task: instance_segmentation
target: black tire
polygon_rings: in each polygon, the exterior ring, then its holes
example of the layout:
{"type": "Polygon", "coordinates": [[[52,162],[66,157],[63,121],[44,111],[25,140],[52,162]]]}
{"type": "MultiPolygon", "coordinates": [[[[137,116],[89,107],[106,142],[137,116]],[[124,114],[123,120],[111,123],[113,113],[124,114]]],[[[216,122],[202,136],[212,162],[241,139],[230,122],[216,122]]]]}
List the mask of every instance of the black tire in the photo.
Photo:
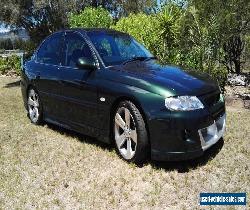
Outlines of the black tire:
{"type": "MultiPolygon", "coordinates": [[[[129,162],[131,162],[137,164],[142,164],[148,159],[150,152],[150,146],[145,122],[142,115],[137,107],[130,101],[124,101],[120,102],[113,116],[113,137],[117,153],[118,153],[121,158],[129,162]],[[134,153],[133,157],[129,158],[125,158],[121,151],[118,147],[118,144],[116,138],[116,133],[120,131],[116,131],[116,125],[117,127],[116,119],[116,115],[119,111],[120,110],[124,109],[124,108],[129,110],[130,113],[132,117],[130,120],[133,119],[130,123],[131,129],[136,130],[137,135],[137,144],[136,144],[134,153]],[[133,123],[134,125],[131,124],[133,123]]],[[[131,137],[131,142],[133,142],[131,137]]],[[[126,150],[126,146],[124,145],[124,146],[126,150]]],[[[121,133],[122,133],[122,129],[121,128],[121,133]]],[[[123,132],[125,133],[125,129],[123,132]]],[[[129,144],[132,145],[132,143],[129,144]]]]}
{"type": "MultiPolygon", "coordinates": [[[[31,122],[36,125],[40,125],[43,124],[43,112],[42,103],[39,96],[38,92],[32,87],[28,89],[27,100],[28,116],[31,122]],[[37,112],[37,117],[35,118],[32,114],[31,108],[32,109],[34,110],[37,109],[36,114],[37,112]],[[39,106],[32,106],[32,103],[30,103],[29,99],[32,99],[33,97],[33,103],[37,102],[35,103],[39,106]]],[[[33,105],[35,105],[34,103],[33,105]]]]}

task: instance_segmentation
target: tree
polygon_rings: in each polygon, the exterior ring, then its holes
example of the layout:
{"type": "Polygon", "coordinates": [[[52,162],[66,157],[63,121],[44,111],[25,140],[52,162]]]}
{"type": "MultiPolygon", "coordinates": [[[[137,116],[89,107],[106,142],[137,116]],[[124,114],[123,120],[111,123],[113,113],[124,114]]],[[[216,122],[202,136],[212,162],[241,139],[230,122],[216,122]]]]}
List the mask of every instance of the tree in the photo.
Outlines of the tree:
{"type": "Polygon", "coordinates": [[[90,6],[96,8],[100,6],[108,10],[113,17],[118,18],[122,16],[127,15],[132,12],[135,13],[148,10],[154,5],[156,5],[156,0],[114,0],[116,1],[108,0],[85,0],[87,1],[79,0],[39,0],[35,1],[31,0],[0,0],[0,21],[15,28],[25,28],[27,31],[33,42],[38,43],[45,37],[49,34],[55,31],[65,28],[69,26],[68,22],[68,18],[69,14],[73,13],[78,14],[85,8],[90,6]]]}
{"type": "Polygon", "coordinates": [[[92,8],[90,7],[86,7],[83,11],[78,14],[71,14],[69,18],[70,26],[73,27],[88,27],[86,28],[93,27],[101,27],[108,28],[111,26],[112,22],[112,18],[108,11],[102,8],[103,7],[92,8]]]}
{"type": "MultiPolygon", "coordinates": [[[[136,14],[141,12],[148,13],[149,13],[155,10],[157,6],[157,0],[86,0],[88,1],[84,1],[84,5],[79,9],[83,9],[86,7],[92,7],[94,8],[101,7],[107,10],[112,14],[113,18],[117,20],[121,18],[122,17],[127,17],[130,13],[136,14]]],[[[76,11],[79,12],[79,10],[76,11]]]]}
{"type": "Polygon", "coordinates": [[[157,0],[116,0],[116,10],[114,10],[115,13],[118,18],[122,17],[126,16],[125,17],[132,13],[132,14],[136,14],[141,12],[144,13],[150,13],[154,11],[156,9],[157,5],[157,0]]]}
{"type": "Polygon", "coordinates": [[[34,42],[39,43],[44,37],[53,32],[60,29],[67,27],[68,23],[67,20],[67,15],[70,10],[74,7],[72,1],[56,0],[58,1],[46,0],[41,0],[37,1],[29,0],[22,0],[18,1],[12,0],[1,0],[0,5],[0,21],[5,23],[13,27],[18,28],[25,28],[34,42]]]}
{"type": "Polygon", "coordinates": [[[1,39],[0,42],[0,49],[11,50],[13,49],[13,45],[11,39],[7,38],[9,39],[1,39]]]}
{"type": "Polygon", "coordinates": [[[250,0],[213,0],[209,1],[195,0],[191,0],[190,4],[194,6],[198,11],[199,20],[204,27],[209,27],[210,21],[213,18],[215,18],[218,24],[218,31],[217,35],[219,35],[216,40],[224,52],[224,59],[220,62],[223,62],[229,71],[233,71],[237,73],[240,73],[242,69],[242,60],[244,51],[246,37],[250,32],[250,0]]]}

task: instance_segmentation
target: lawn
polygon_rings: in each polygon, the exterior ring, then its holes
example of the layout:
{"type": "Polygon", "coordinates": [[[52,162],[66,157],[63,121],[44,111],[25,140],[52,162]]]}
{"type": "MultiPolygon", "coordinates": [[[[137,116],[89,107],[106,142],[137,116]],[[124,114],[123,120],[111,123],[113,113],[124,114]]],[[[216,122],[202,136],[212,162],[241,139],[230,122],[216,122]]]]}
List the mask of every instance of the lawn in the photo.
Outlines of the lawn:
{"type": "MultiPolygon", "coordinates": [[[[114,149],[110,146],[100,143],[93,139],[47,124],[43,126],[36,126],[30,123],[23,106],[19,84],[17,79],[8,77],[0,77],[0,209],[114,209],[200,209],[199,202],[199,192],[248,192],[247,202],[249,206],[250,178],[250,110],[228,108],[227,117],[227,131],[224,139],[205,153],[203,157],[192,161],[176,162],[160,162],[150,161],[141,167],[126,163],[117,156],[114,149]]],[[[227,207],[221,207],[217,206],[217,209],[230,209],[227,207]]],[[[246,209],[246,207],[238,208],[236,209],[246,209]]],[[[209,207],[202,207],[208,210],[209,207]]]]}

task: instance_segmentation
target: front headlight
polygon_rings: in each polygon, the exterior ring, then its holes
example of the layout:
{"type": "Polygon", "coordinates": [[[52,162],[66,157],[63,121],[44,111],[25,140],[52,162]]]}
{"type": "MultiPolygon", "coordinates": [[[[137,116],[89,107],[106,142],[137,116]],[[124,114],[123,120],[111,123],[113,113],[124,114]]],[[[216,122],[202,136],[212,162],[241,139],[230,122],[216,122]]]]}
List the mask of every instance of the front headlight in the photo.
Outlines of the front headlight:
{"type": "Polygon", "coordinates": [[[170,97],[165,99],[165,104],[166,108],[167,108],[173,111],[189,111],[199,109],[203,109],[204,107],[204,106],[200,100],[195,96],[180,96],[176,97],[170,97]]]}

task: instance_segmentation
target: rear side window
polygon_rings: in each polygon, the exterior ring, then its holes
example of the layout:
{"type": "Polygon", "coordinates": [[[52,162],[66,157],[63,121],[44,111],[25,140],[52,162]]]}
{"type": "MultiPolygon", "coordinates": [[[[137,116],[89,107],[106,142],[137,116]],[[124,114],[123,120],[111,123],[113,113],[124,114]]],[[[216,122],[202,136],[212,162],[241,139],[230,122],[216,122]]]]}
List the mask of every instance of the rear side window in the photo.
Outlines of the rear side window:
{"type": "Polygon", "coordinates": [[[60,65],[61,63],[61,49],[63,42],[62,37],[62,33],[56,33],[45,40],[38,51],[37,56],[37,61],[41,63],[43,63],[55,65],[60,65]]]}
{"type": "Polygon", "coordinates": [[[90,48],[86,42],[83,37],[81,37],[78,33],[72,32],[67,32],[65,39],[66,55],[65,63],[67,67],[68,66],[75,68],[78,60],[79,58],[84,57],[91,59],[93,59],[92,53],[90,48]]]}

